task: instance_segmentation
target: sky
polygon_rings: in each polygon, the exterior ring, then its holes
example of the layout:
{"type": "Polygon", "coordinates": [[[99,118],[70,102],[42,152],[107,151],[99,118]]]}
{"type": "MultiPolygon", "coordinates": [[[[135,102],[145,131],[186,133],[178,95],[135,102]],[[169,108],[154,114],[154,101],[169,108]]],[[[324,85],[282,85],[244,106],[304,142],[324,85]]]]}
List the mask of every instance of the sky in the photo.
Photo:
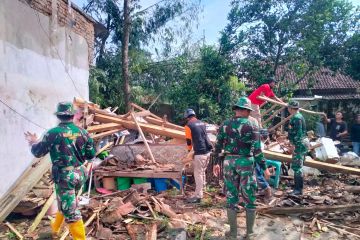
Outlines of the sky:
{"type": "MultiPolygon", "coordinates": [[[[226,26],[227,22],[227,15],[230,10],[230,0],[201,0],[201,4],[203,9],[199,16],[199,24],[197,28],[193,30],[194,34],[194,40],[200,40],[205,34],[205,40],[207,44],[216,44],[220,36],[220,31],[226,26]]],[[[159,1],[160,0],[141,0],[141,5],[145,8],[159,1]]],[[[71,0],[76,4],[81,7],[88,1],[86,0],[71,0]]],[[[360,0],[351,0],[352,4],[356,6],[360,6],[360,0]]]]}

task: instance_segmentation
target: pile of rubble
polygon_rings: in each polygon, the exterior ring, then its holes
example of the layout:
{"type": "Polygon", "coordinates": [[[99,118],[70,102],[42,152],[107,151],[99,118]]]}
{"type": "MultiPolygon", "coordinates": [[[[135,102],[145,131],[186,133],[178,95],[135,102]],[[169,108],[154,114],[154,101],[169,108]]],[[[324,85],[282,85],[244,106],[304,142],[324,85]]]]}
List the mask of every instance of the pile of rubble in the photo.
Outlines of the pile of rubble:
{"type": "MultiPolygon", "coordinates": [[[[99,239],[165,239],[208,239],[209,235],[216,239],[223,239],[226,228],[225,198],[218,184],[219,178],[213,177],[211,169],[213,164],[210,160],[207,177],[217,183],[212,192],[205,192],[206,197],[200,205],[189,205],[184,202],[187,193],[179,195],[177,190],[169,190],[159,194],[154,191],[147,191],[151,188],[142,184],[132,185],[129,190],[112,192],[101,195],[92,194],[90,204],[82,206],[82,212],[87,228],[88,238],[99,239]],[[168,229],[183,229],[172,237],[168,229]]],[[[74,103],[81,111],[83,117],[80,124],[87,129],[97,143],[99,153],[110,148],[112,154],[103,161],[94,172],[99,177],[115,176],[111,173],[126,171],[141,177],[141,173],[153,171],[152,178],[162,173],[174,172],[174,176],[180,175],[184,165],[192,161],[192,153],[186,154],[184,127],[167,122],[166,117],[162,118],[132,103],[132,111],[123,115],[118,115],[109,109],[100,109],[97,105],[75,98],[74,103]],[[130,142],[143,144],[123,145],[130,142]]],[[[356,226],[360,208],[358,197],[360,187],[355,176],[337,174],[342,173],[360,175],[360,170],[323,161],[314,160],[317,156],[316,150],[323,147],[313,140],[313,159],[309,157],[305,162],[307,166],[336,173],[336,175],[328,175],[318,172],[316,177],[309,178],[302,197],[295,197],[288,194],[291,176],[283,176],[279,189],[275,190],[273,200],[266,204],[259,201],[258,210],[261,224],[276,224],[274,215],[296,215],[302,220],[302,226],[288,222],[286,218],[280,217],[278,229],[282,227],[281,223],[286,222],[290,228],[281,231],[290,232],[294,230],[303,234],[313,235],[316,231],[320,234],[335,231],[348,236],[357,236],[356,226]],[[341,226],[341,231],[337,230],[341,226]]],[[[20,203],[15,211],[22,212],[34,209],[39,211],[34,221],[24,221],[18,224],[14,222],[6,224],[5,231],[9,229],[20,238],[37,239],[39,234],[50,226],[45,214],[54,201],[53,185],[47,172],[38,184],[34,183],[32,189],[20,203]],[[24,206],[28,207],[25,211],[24,206]]],[[[271,136],[264,152],[266,158],[288,163],[291,161],[291,148],[286,136],[280,131],[271,136]]],[[[70,233],[65,229],[60,239],[65,239],[70,233]]],[[[0,227],[0,237],[7,234],[1,234],[4,229],[0,227]]],[[[194,187],[186,184],[187,190],[194,187]]],[[[266,230],[261,230],[266,236],[266,230]]]]}

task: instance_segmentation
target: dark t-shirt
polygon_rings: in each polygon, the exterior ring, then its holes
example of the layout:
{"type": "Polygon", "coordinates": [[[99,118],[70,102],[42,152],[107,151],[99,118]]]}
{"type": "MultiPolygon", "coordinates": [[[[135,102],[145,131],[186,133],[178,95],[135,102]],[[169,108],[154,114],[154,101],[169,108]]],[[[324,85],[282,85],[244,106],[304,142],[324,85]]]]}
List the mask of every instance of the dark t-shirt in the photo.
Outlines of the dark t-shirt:
{"type": "Polygon", "coordinates": [[[342,133],[347,130],[347,126],[346,122],[343,121],[339,123],[333,118],[332,118],[330,122],[330,138],[334,140],[341,140],[341,137],[337,137],[336,135],[340,133],[342,133]]]}
{"type": "Polygon", "coordinates": [[[360,142],[360,124],[354,124],[351,129],[351,141],[354,142],[360,142]]]}

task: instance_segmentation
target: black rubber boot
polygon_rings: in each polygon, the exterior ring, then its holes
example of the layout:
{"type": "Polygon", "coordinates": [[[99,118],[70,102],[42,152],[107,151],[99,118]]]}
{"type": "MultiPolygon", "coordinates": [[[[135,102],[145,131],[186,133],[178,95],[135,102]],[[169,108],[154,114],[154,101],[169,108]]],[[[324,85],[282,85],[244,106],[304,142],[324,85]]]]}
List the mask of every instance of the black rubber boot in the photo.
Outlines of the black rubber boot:
{"type": "Polygon", "coordinates": [[[249,240],[255,239],[256,235],[254,233],[254,229],[256,214],[256,210],[254,209],[246,209],[246,239],[249,240]]]}
{"type": "Polygon", "coordinates": [[[292,195],[302,195],[303,193],[303,176],[300,174],[296,174],[295,176],[294,174],[294,179],[295,185],[294,192],[293,190],[292,195]]]}
{"type": "Polygon", "coordinates": [[[226,235],[227,239],[236,240],[237,238],[237,211],[233,209],[228,208],[227,211],[228,222],[230,226],[230,233],[229,231],[226,235]]]}

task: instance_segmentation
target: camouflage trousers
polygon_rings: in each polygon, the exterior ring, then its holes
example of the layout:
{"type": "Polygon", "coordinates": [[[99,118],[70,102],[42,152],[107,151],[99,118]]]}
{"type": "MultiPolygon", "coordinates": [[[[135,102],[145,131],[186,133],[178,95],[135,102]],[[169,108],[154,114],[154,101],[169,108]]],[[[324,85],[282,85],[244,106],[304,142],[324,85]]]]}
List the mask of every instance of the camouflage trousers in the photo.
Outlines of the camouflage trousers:
{"type": "Polygon", "coordinates": [[[72,170],[68,171],[63,171],[59,172],[59,181],[55,184],[55,188],[58,206],[59,209],[63,214],[67,223],[75,222],[82,219],[81,213],[78,207],[78,203],[76,195],[82,185],[86,182],[88,174],[87,170],[83,165],[72,170]]]}
{"type": "Polygon", "coordinates": [[[301,175],[302,177],[302,171],[303,163],[305,159],[305,155],[307,151],[307,150],[306,146],[302,143],[296,143],[298,144],[294,144],[295,148],[292,157],[291,168],[293,169],[294,173],[294,175],[301,175]]]}
{"type": "Polygon", "coordinates": [[[226,189],[227,203],[227,207],[232,209],[236,209],[239,202],[239,195],[241,198],[242,204],[247,208],[255,208],[256,193],[257,187],[256,178],[254,175],[254,162],[253,158],[242,157],[236,156],[226,156],[223,169],[224,175],[224,181],[226,189]]]}

